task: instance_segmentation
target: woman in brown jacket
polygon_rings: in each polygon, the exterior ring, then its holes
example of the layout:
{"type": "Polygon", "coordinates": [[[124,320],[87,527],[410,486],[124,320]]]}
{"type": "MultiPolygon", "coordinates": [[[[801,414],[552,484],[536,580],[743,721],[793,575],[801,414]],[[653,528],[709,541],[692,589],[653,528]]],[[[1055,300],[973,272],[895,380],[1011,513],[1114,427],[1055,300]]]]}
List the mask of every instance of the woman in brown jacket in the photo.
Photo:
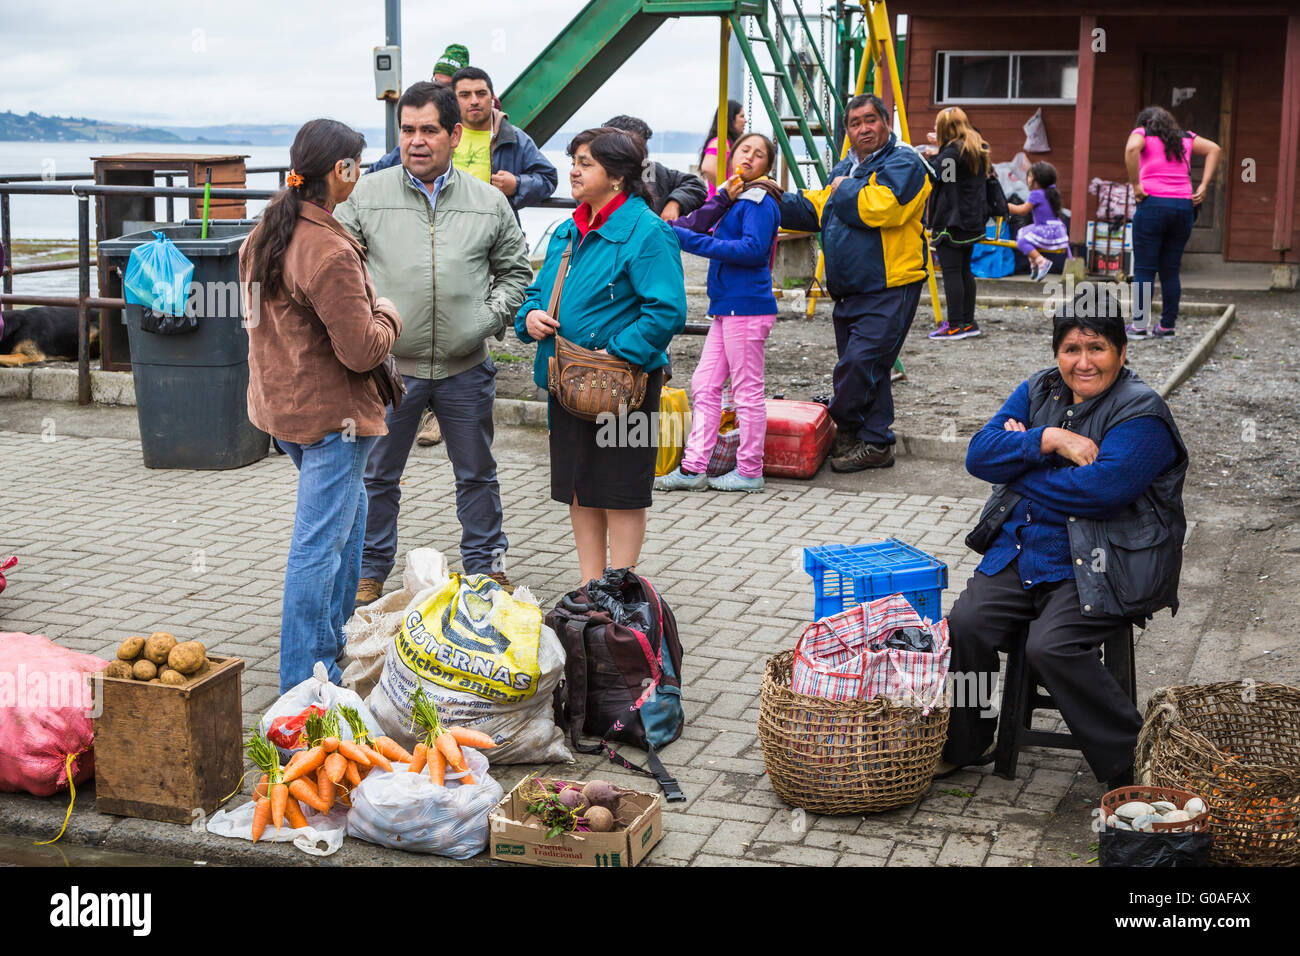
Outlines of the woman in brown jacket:
{"type": "Polygon", "coordinates": [[[367,456],[378,437],[386,434],[385,406],[369,373],[385,360],[400,329],[400,319],[392,303],[375,295],[361,246],[334,219],[332,210],[350,194],[357,178],[364,136],[337,121],[317,118],[300,128],[292,146],[288,187],[270,202],[239,254],[249,333],[249,416],[252,423],[274,436],[299,470],[297,506],[285,577],[281,633],[280,688],[282,693],[310,676],[317,661],[325,663],[332,681],[341,681],[342,625],[351,616],[359,575],[367,505],[363,477],[367,456]]]}

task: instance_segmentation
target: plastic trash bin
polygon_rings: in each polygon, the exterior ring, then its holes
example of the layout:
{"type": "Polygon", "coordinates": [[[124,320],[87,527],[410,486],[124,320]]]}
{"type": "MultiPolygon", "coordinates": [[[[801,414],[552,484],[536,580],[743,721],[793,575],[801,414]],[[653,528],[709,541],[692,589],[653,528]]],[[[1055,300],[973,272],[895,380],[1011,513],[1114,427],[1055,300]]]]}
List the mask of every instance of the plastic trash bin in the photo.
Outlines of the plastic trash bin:
{"type": "MultiPolygon", "coordinates": [[[[200,225],[171,225],[158,228],[196,265],[186,305],[198,318],[198,329],[180,334],[156,334],[142,330],[143,306],[127,303],[125,314],[145,467],[173,469],[228,469],[246,466],[268,455],[270,437],[251,423],[247,416],[248,342],[239,292],[238,249],[251,230],[251,225],[210,222],[207,239],[200,239],[200,225]]],[[[154,240],[153,230],[134,233],[100,243],[98,248],[123,272],[134,247],[154,240]]]]}

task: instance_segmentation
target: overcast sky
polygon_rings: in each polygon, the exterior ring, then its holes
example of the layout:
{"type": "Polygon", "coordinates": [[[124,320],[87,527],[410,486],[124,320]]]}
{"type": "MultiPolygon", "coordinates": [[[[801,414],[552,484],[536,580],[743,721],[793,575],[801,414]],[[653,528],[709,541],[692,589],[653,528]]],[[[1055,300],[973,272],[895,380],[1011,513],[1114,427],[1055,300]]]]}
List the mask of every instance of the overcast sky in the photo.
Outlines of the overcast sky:
{"type": "MultiPolygon", "coordinates": [[[[0,110],[77,116],[144,124],[300,123],[315,116],[330,116],[359,127],[382,127],[383,107],[375,98],[370,51],[385,40],[383,0],[266,0],[86,2],[75,0],[0,0],[0,110]]],[[[446,44],[458,41],[469,48],[471,64],[487,69],[500,93],[584,5],[584,0],[404,0],[402,25],[403,85],[426,78],[446,44]]],[[[714,18],[669,19],[565,127],[596,123],[620,111],[639,114],[656,129],[705,130],[716,104],[718,20],[714,18]]]]}

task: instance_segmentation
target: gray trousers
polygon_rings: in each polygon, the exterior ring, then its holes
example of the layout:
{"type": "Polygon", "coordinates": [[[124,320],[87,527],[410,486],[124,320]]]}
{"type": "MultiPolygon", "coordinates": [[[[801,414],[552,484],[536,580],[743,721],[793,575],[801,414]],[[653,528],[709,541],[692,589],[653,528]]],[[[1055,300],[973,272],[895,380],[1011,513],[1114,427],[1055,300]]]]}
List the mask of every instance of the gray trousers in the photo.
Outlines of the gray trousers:
{"type": "MultiPolygon", "coordinates": [[[[503,570],[507,540],[502,528],[502,510],[495,461],[491,453],[496,369],[490,358],[478,365],[450,378],[432,380],[403,376],[407,391],[399,409],[388,408],[386,420],[389,433],[378,440],[368,459],[364,478],[369,507],[360,577],[384,581],[393,569],[397,551],[397,522],[401,493],[400,483],[424,409],[432,408],[439,421],[456,482],[457,517],[462,527],[461,560],[466,573],[479,574],[503,570]]],[[[419,545],[438,546],[437,542],[420,540],[419,545]]]]}

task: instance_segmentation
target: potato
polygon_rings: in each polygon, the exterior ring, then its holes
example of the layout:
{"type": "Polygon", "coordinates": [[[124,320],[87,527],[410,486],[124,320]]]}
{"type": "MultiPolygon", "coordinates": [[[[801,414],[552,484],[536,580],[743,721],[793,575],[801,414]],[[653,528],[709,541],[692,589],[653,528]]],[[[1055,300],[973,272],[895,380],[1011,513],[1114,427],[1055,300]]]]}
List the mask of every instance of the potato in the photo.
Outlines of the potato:
{"type": "Polygon", "coordinates": [[[123,641],[119,646],[117,653],[117,658],[124,661],[133,661],[139,656],[145,645],[146,639],[141,636],[132,636],[123,641]]]}
{"type": "Polygon", "coordinates": [[[156,677],[149,680],[148,683],[155,684],[160,684],[163,682],[158,678],[156,677]]]}
{"type": "Polygon", "coordinates": [[[198,677],[203,675],[212,669],[211,661],[205,657],[201,665],[190,677],[198,677]]]}
{"type": "Polygon", "coordinates": [[[166,663],[171,650],[178,642],[175,636],[167,632],[156,632],[147,639],[144,645],[144,656],[154,664],[160,666],[166,663]]]}
{"type": "Polygon", "coordinates": [[[199,641],[188,641],[179,643],[168,652],[167,665],[185,675],[192,675],[201,668],[205,661],[205,648],[199,641]]]}
{"type": "Polygon", "coordinates": [[[170,668],[164,668],[160,673],[160,682],[167,685],[177,686],[186,684],[190,680],[186,676],[170,668]]]}
{"type": "Polygon", "coordinates": [[[153,679],[157,676],[157,668],[152,662],[142,658],[136,661],[133,666],[133,675],[134,679],[142,681],[149,681],[153,679]]]}
{"type": "Polygon", "coordinates": [[[103,673],[106,677],[124,679],[133,679],[133,671],[132,664],[127,661],[118,659],[110,663],[103,673]]]}

